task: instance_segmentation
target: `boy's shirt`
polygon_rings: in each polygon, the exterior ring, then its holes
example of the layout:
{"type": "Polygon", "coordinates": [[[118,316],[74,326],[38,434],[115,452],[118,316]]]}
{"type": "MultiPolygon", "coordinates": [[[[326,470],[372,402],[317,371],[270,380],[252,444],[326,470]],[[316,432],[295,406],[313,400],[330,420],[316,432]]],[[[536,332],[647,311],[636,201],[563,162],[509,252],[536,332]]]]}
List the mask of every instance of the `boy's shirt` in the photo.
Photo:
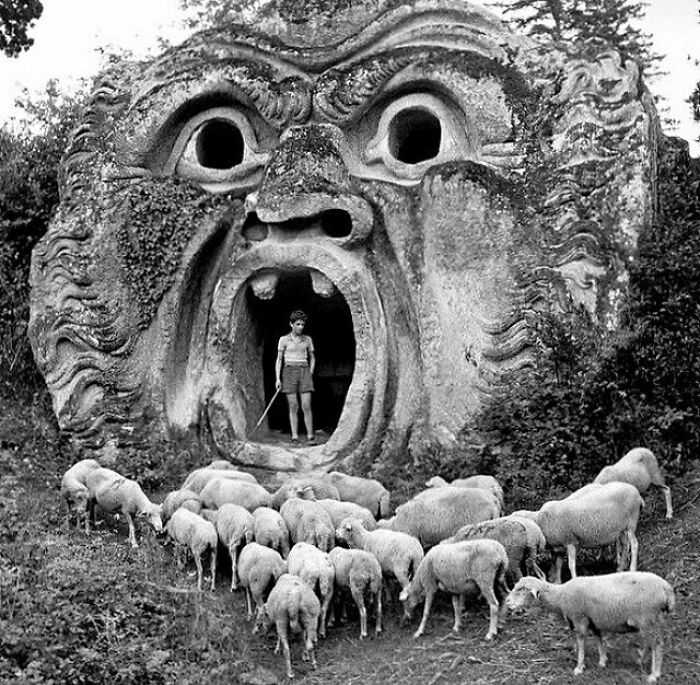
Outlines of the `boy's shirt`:
{"type": "Polygon", "coordinates": [[[278,349],[282,354],[283,360],[286,365],[291,365],[308,366],[309,353],[314,353],[314,347],[311,337],[307,335],[303,335],[298,337],[291,333],[280,338],[278,345],[278,349]]]}

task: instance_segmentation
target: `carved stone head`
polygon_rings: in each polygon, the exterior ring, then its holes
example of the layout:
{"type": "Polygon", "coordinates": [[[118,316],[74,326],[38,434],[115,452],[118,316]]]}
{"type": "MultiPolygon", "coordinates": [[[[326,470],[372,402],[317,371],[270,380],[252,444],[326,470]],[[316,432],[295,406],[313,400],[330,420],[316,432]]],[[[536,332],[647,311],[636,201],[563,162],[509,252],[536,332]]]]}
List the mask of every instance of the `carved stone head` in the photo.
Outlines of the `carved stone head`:
{"type": "Polygon", "coordinates": [[[63,160],[61,206],[33,258],[31,339],[62,427],[82,437],[151,433],[198,435],[238,461],[279,470],[321,468],[346,458],[397,454],[416,438],[450,443],[472,416],[486,408],[496,385],[532,359],[532,312],[584,305],[597,320],[614,329],[626,291],[627,263],[635,257],[638,235],[652,217],[656,118],[635,66],[613,52],[539,47],[512,34],[492,13],[462,0],[278,0],[242,10],[231,24],[203,32],[149,63],[123,66],[103,78],[63,160]],[[253,428],[274,392],[274,363],[278,338],[289,330],[289,311],[304,309],[318,357],[314,406],[317,424],[331,436],[323,446],[287,449],[268,438],[286,424],[286,409],[280,400],[258,430],[253,428]]]}

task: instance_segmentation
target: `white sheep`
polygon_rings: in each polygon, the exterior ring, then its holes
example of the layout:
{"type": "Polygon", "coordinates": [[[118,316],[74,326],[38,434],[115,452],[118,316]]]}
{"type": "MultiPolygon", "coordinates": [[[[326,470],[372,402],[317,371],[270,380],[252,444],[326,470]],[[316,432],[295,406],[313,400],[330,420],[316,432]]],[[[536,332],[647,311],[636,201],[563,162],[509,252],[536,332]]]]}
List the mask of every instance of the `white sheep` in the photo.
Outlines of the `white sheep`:
{"type": "Polygon", "coordinates": [[[326,483],[322,476],[314,475],[308,475],[306,476],[296,476],[292,478],[279,487],[277,491],[272,495],[272,507],[279,510],[285,501],[295,497],[311,499],[331,499],[340,500],[338,489],[334,486],[326,483]]]}
{"type": "MultiPolygon", "coordinates": [[[[576,577],[576,556],[578,547],[598,547],[615,543],[624,535],[631,553],[630,570],[635,572],[638,558],[638,543],[635,533],[643,502],[640,494],[634,486],[619,481],[603,485],[588,486],[564,499],[546,502],[533,517],[556,556],[555,582],[560,582],[563,558],[557,551],[562,548],[566,548],[571,576],[576,577]]],[[[618,555],[618,571],[622,570],[622,556],[618,555]]]]}
{"type": "Polygon", "coordinates": [[[426,487],[445,487],[447,486],[469,488],[478,488],[485,489],[493,493],[500,505],[502,512],[504,504],[504,494],[501,486],[495,477],[487,475],[478,474],[470,477],[454,479],[451,483],[439,476],[435,476],[429,479],[426,483],[426,487]]]}
{"type": "Polygon", "coordinates": [[[350,516],[361,520],[366,530],[371,531],[377,529],[377,523],[374,517],[370,511],[364,507],[353,502],[340,501],[329,499],[318,500],[318,504],[327,512],[331,519],[334,531],[336,530],[342,521],[350,516]]]}
{"type": "Polygon", "coordinates": [[[286,559],[289,553],[290,547],[289,531],[287,525],[279,512],[269,507],[259,507],[253,512],[254,522],[254,538],[256,542],[276,550],[286,559]]]}
{"type": "Polygon", "coordinates": [[[304,542],[314,545],[323,551],[328,551],[334,546],[335,534],[331,519],[327,512],[315,501],[293,498],[285,501],[280,508],[280,513],[286,524],[289,531],[291,543],[304,542]]]}
{"type": "Polygon", "coordinates": [[[93,459],[83,459],[72,466],[65,472],[62,478],[60,488],[60,495],[66,505],[68,529],[69,528],[74,514],[76,519],[76,527],[80,526],[82,516],[84,519],[85,533],[89,532],[89,522],[88,509],[90,497],[90,492],[85,483],[86,476],[93,470],[100,468],[100,463],[93,459]]]}
{"type": "Polygon", "coordinates": [[[604,575],[574,578],[561,585],[552,584],[542,580],[530,577],[521,579],[505,601],[510,610],[520,609],[534,600],[548,610],[563,616],[576,637],[577,659],[574,675],[582,674],[585,664],[585,636],[590,630],[596,638],[599,656],[599,667],[607,665],[607,656],[602,634],[638,631],[642,634],[645,649],[651,645],[651,672],[647,679],[652,684],[660,678],[663,655],[663,626],[666,616],[673,611],[675,603],[673,588],[668,582],[653,573],[629,571],[604,575]]]}
{"type": "Polygon", "coordinates": [[[166,525],[166,531],[176,544],[183,546],[191,551],[196,565],[198,578],[198,590],[202,590],[203,574],[203,568],[201,558],[208,550],[210,554],[211,590],[215,589],[217,547],[218,547],[218,537],[214,524],[206,520],[200,516],[184,508],[180,508],[175,511],[166,525]]]}
{"type": "Polygon", "coordinates": [[[293,679],[294,675],[291,666],[291,658],[288,637],[289,629],[294,633],[303,632],[304,648],[302,659],[311,661],[312,666],[316,668],[314,648],[317,641],[317,627],[321,610],[319,600],[309,586],[298,577],[285,573],[278,580],[264,605],[258,611],[254,632],[267,627],[274,621],[278,637],[275,653],[282,647],[288,677],[293,679]]]}
{"type": "Polygon", "coordinates": [[[190,490],[182,489],[169,492],[162,504],[161,516],[164,524],[170,519],[172,515],[177,509],[182,507],[191,511],[199,515],[202,509],[201,501],[197,493],[190,490]]]}
{"type": "Polygon", "coordinates": [[[419,539],[424,548],[428,548],[453,535],[461,526],[495,518],[500,515],[500,506],[491,492],[482,489],[474,488],[443,487],[430,489],[420,493],[407,502],[399,506],[391,519],[383,519],[377,522],[378,527],[410,534],[419,539]]]}
{"type": "Polygon", "coordinates": [[[257,484],[256,478],[252,475],[245,472],[232,469],[216,469],[208,467],[204,467],[192,471],[187,477],[182,485],[182,489],[188,489],[200,494],[206,485],[213,480],[218,478],[246,482],[253,484],[257,484]]]}
{"type": "Polygon", "coordinates": [[[251,512],[261,506],[270,506],[271,500],[271,495],[264,487],[256,483],[251,483],[235,479],[229,479],[215,478],[205,485],[199,494],[203,507],[216,509],[227,503],[237,504],[251,512]]]}
{"type": "Polygon", "coordinates": [[[257,612],[264,603],[266,593],[282,574],[286,572],[287,565],[279,553],[275,550],[252,541],[242,549],[238,558],[237,573],[240,586],[245,588],[248,617],[252,618],[254,614],[253,609],[253,601],[257,612]]]}
{"type": "Polygon", "coordinates": [[[235,466],[230,462],[226,460],[220,459],[216,460],[212,460],[205,468],[221,470],[237,470],[235,466]]]}
{"type": "Polygon", "coordinates": [[[306,582],[316,593],[321,604],[321,611],[319,620],[318,633],[321,637],[326,637],[326,621],[328,609],[333,598],[335,577],[334,568],[327,553],[322,551],[313,545],[303,542],[298,542],[291,548],[287,561],[288,573],[299,577],[306,582]]]}
{"type": "Polygon", "coordinates": [[[215,526],[219,540],[228,550],[231,560],[231,591],[237,589],[237,559],[240,549],[254,540],[254,517],[246,508],[230,503],[225,503],[218,510],[216,515],[215,526]]]}
{"type": "Polygon", "coordinates": [[[528,568],[534,569],[536,574],[540,577],[545,577],[536,562],[537,552],[537,544],[532,545],[524,519],[505,517],[494,519],[461,527],[453,536],[444,540],[439,544],[450,544],[461,541],[479,539],[491,539],[500,542],[505,549],[508,557],[508,574],[516,583],[522,576],[522,568],[523,564],[528,568]]]}
{"type": "Polygon", "coordinates": [[[335,471],[331,471],[323,476],[330,485],[334,486],[338,489],[340,501],[353,502],[369,510],[373,516],[387,518],[390,514],[390,492],[378,481],[374,479],[350,475],[335,471]]]}
{"type": "Polygon", "coordinates": [[[360,640],[368,636],[367,623],[367,611],[364,596],[368,596],[375,606],[376,616],[375,634],[380,634],[382,630],[382,590],[383,580],[381,567],[375,556],[371,553],[361,549],[347,549],[336,547],[328,555],[334,568],[336,587],[349,590],[358,609],[360,618],[360,640]]]}
{"type": "Polygon", "coordinates": [[[631,450],[615,463],[604,467],[596,477],[593,482],[597,484],[605,484],[616,481],[628,483],[635,486],[641,494],[647,491],[652,484],[662,490],[665,498],[666,510],[666,519],[672,519],[673,513],[671,490],[666,484],[656,458],[652,451],[646,448],[637,447],[631,450]]]}
{"type": "Polygon", "coordinates": [[[405,618],[410,621],[414,609],[421,601],[425,601],[422,619],[414,637],[418,638],[423,634],[434,596],[438,589],[451,593],[455,618],[453,632],[459,632],[467,592],[476,585],[489,605],[490,619],[486,640],[491,640],[497,635],[499,610],[508,592],[504,577],[508,567],[508,558],[504,546],[495,540],[478,539],[437,546],[427,552],[408,588],[401,592],[400,599],[405,602],[405,618]]]}
{"type": "Polygon", "coordinates": [[[527,533],[528,543],[528,547],[534,550],[534,557],[526,559],[526,571],[542,579],[545,579],[545,575],[538,563],[538,559],[543,555],[546,549],[546,539],[542,531],[533,518],[525,516],[521,516],[516,513],[512,513],[505,518],[511,518],[518,521],[524,525],[527,533]]]}
{"type": "Polygon", "coordinates": [[[372,553],[378,560],[384,574],[393,575],[397,580],[403,590],[407,588],[424,556],[423,548],[417,538],[408,534],[391,530],[379,529],[372,531],[367,531],[360,520],[350,517],[343,521],[336,531],[336,536],[348,544],[350,548],[362,549],[372,553]]]}
{"type": "Polygon", "coordinates": [[[94,504],[98,504],[105,512],[123,514],[127,521],[129,529],[129,541],[132,547],[138,547],[135,534],[134,515],[140,519],[146,519],[158,534],[163,530],[161,515],[161,506],[150,501],[136,481],[124,477],[112,470],[100,467],[92,470],[86,475],[85,482],[90,494],[89,508],[94,516],[94,504]]]}

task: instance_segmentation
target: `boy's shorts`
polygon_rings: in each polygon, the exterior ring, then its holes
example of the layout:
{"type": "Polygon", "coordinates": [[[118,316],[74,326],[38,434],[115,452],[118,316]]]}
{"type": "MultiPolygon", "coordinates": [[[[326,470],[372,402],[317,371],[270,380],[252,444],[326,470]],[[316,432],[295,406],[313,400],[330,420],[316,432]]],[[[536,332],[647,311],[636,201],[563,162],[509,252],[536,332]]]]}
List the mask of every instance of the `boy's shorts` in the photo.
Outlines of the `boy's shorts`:
{"type": "Polygon", "coordinates": [[[312,376],[308,366],[294,365],[286,365],[282,367],[281,382],[281,392],[286,394],[307,393],[314,391],[312,376]]]}

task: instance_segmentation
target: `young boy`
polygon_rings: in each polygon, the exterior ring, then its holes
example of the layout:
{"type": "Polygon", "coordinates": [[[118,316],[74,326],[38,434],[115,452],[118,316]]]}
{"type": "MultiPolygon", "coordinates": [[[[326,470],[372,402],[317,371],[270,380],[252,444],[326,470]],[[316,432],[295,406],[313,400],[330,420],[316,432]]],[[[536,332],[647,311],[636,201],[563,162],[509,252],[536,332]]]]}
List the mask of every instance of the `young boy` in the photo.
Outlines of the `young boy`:
{"type": "Polygon", "coordinates": [[[275,369],[276,373],[276,388],[281,390],[286,396],[288,404],[292,443],[298,443],[298,412],[299,406],[297,394],[300,396],[305,425],[307,432],[307,444],[311,445],[315,444],[311,403],[311,394],[314,389],[312,377],[314,372],[315,362],[314,346],[311,337],[303,334],[307,318],[306,314],[300,310],[295,310],[290,315],[291,332],[279,339],[275,369]]]}

